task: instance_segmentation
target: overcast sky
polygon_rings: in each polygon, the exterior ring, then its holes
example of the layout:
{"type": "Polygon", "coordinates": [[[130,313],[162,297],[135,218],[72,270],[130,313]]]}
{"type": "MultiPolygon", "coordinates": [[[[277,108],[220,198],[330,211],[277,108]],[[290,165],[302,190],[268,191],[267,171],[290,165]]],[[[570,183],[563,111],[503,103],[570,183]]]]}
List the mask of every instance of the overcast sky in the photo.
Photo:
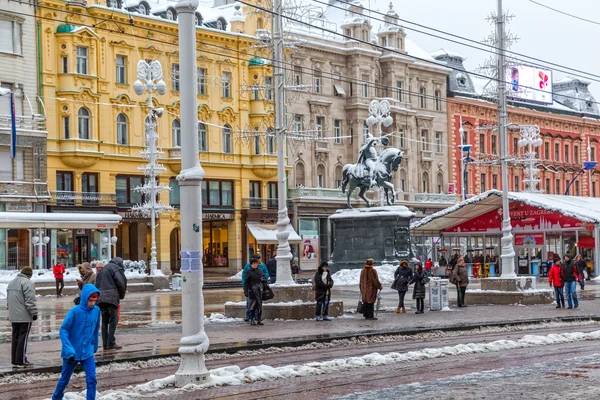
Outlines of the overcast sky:
{"type": "MultiPolygon", "coordinates": [[[[516,52],[557,64],[573,68],[600,76],[600,57],[597,44],[600,39],[600,0],[535,0],[550,7],[584,18],[595,20],[598,24],[589,23],[546,9],[527,0],[503,0],[504,9],[509,11],[516,16],[508,26],[509,30],[521,39],[510,49],[516,52]]],[[[486,37],[494,27],[484,19],[497,7],[496,0],[391,0],[400,18],[479,41],[486,37]]],[[[485,52],[421,34],[407,29],[406,33],[418,44],[429,52],[442,48],[462,55],[467,58],[465,65],[468,70],[472,70],[482,64],[489,54],[485,52]]],[[[371,0],[371,9],[386,13],[389,8],[389,0],[371,0]]],[[[600,77],[591,77],[590,89],[596,100],[600,102],[600,77]]],[[[564,77],[565,73],[554,71],[554,81],[564,77]]],[[[412,25],[404,24],[407,28],[412,25]]],[[[551,69],[559,68],[547,66],[551,69]]]]}

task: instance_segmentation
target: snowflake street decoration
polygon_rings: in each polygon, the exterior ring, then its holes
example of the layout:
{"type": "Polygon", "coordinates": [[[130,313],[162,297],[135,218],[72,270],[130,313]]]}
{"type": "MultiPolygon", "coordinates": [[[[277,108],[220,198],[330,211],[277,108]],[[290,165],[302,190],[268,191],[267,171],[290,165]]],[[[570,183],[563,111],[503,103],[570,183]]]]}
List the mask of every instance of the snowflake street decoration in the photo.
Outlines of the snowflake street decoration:
{"type": "Polygon", "coordinates": [[[137,66],[138,77],[133,86],[137,95],[141,95],[145,92],[149,93],[148,102],[149,113],[145,121],[145,143],[147,148],[139,152],[144,159],[148,160],[147,164],[138,168],[148,178],[143,186],[138,186],[134,190],[143,194],[144,202],[132,207],[132,211],[151,218],[151,232],[152,240],[150,270],[153,275],[157,268],[155,232],[156,224],[156,217],[163,212],[173,210],[170,206],[161,204],[158,200],[158,195],[162,192],[170,190],[171,188],[158,184],[157,178],[167,169],[157,161],[164,153],[158,149],[157,118],[161,117],[164,111],[162,108],[154,108],[152,101],[153,90],[162,96],[166,91],[166,85],[162,78],[162,67],[158,61],[154,60],[149,63],[142,59],[137,66]]]}

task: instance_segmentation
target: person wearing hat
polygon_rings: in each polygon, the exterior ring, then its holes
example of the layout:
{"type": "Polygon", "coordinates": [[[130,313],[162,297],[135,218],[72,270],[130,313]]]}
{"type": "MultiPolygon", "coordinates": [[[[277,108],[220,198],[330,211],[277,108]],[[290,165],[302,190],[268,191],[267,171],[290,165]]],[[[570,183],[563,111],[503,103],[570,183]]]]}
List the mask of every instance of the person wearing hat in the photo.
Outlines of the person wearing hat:
{"type": "Polygon", "coordinates": [[[51,400],[63,400],[64,392],[77,365],[81,364],[86,376],[86,400],[96,399],[96,368],[94,354],[98,349],[99,344],[100,308],[96,305],[100,292],[93,284],[85,284],[82,289],[80,304],[72,308],[67,314],[60,328],[60,337],[62,345],[61,356],[63,362],[61,375],[51,400]]]}
{"type": "Polygon", "coordinates": [[[316,321],[332,321],[328,316],[328,310],[331,294],[331,289],[333,285],[333,280],[329,271],[328,270],[328,262],[321,262],[315,275],[313,278],[316,304],[316,321]]]}
{"type": "MultiPolygon", "coordinates": [[[[267,281],[270,281],[270,276],[267,268],[264,263],[261,262],[261,254],[254,254],[251,258],[251,260],[247,263],[242,272],[242,287],[246,286],[245,285],[246,274],[250,271],[253,259],[258,261],[258,268],[262,271],[264,276],[267,281]]],[[[246,295],[246,304],[247,308],[246,309],[245,320],[247,323],[250,319],[250,315],[249,300],[246,295]]]]}
{"type": "Polygon", "coordinates": [[[294,257],[291,264],[291,271],[294,282],[298,281],[297,280],[298,275],[300,271],[300,268],[298,264],[298,259],[295,257],[294,257]]]}
{"type": "Polygon", "coordinates": [[[31,366],[26,357],[27,343],[32,322],[38,319],[38,315],[35,286],[31,279],[33,272],[32,268],[28,266],[21,269],[20,273],[7,285],[7,305],[9,312],[9,317],[12,327],[11,362],[14,368],[21,368],[31,366]]]}
{"type": "Polygon", "coordinates": [[[382,285],[378,278],[378,274],[374,267],[374,259],[370,258],[367,261],[365,266],[362,270],[360,276],[360,281],[359,285],[363,304],[363,314],[366,320],[374,320],[378,319],[374,315],[374,305],[377,299],[378,291],[382,289],[382,285]]]}

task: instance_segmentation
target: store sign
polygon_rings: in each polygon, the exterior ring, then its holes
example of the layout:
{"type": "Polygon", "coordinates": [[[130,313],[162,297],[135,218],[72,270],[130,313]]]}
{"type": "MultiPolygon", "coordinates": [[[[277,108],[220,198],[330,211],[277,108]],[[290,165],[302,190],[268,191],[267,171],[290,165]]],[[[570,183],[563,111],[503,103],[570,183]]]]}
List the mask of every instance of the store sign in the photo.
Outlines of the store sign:
{"type": "MultiPolygon", "coordinates": [[[[525,232],[550,231],[568,228],[574,229],[583,227],[587,224],[561,213],[545,209],[531,206],[520,202],[510,201],[510,213],[511,223],[514,232],[525,232]]],[[[444,232],[470,232],[501,233],[502,213],[502,207],[491,211],[448,229],[444,232]]]]}
{"type": "Polygon", "coordinates": [[[300,260],[300,265],[301,269],[306,270],[317,270],[319,263],[319,258],[318,254],[319,248],[319,235],[302,235],[302,244],[300,260]]]}
{"type": "Polygon", "coordinates": [[[5,208],[6,212],[33,212],[33,207],[32,203],[6,203],[5,208]]]}
{"type": "Polygon", "coordinates": [[[514,242],[515,246],[525,246],[544,245],[544,233],[532,233],[530,234],[514,234],[514,242]]]}
{"type": "Polygon", "coordinates": [[[230,220],[234,218],[232,213],[203,213],[202,218],[206,221],[230,220]]]}
{"type": "Polygon", "coordinates": [[[149,216],[144,215],[144,213],[137,211],[128,211],[126,212],[120,212],[118,213],[122,218],[124,220],[147,219],[149,219],[149,216]]]}

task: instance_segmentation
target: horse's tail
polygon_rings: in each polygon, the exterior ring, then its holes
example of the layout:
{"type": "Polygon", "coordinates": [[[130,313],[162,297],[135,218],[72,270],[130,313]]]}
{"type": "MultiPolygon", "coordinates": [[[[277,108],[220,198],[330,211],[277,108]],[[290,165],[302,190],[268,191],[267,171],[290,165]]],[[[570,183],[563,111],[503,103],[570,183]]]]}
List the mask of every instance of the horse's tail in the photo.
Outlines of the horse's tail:
{"type": "Polygon", "coordinates": [[[350,164],[346,164],[343,168],[342,175],[342,180],[341,185],[342,193],[345,193],[346,187],[349,181],[349,175],[348,171],[351,165],[350,164]]]}

